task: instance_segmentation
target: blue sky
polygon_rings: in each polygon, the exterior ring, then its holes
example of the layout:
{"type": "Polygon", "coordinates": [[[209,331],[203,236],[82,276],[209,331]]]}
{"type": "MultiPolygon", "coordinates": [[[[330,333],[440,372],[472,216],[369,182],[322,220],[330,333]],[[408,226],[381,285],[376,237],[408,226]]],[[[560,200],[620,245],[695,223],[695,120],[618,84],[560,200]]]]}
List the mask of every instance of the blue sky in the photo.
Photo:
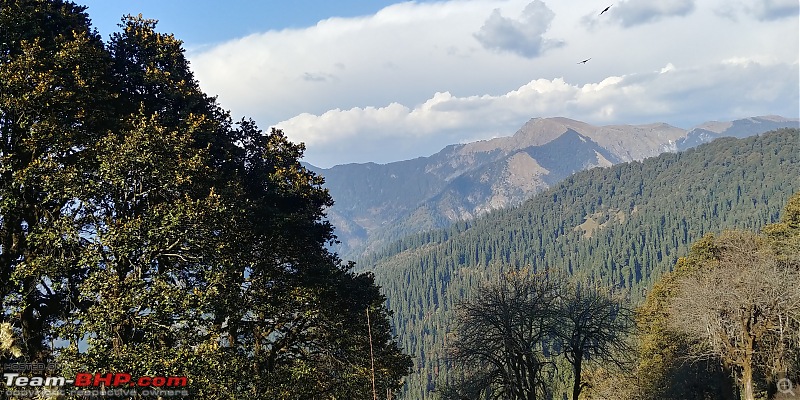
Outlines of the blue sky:
{"type": "Polygon", "coordinates": [[[306,143],[306,161],[321,167],[354,162],[389,162],[433,154],[448,144],[511,135],[530,118],[562,116],[598,125],[666,123],[686,129],[714,119],[719,121],[774,114],[797,119],[800,110],[800,7],[796,0],[625,0],[616,2],[593,0],[445,0],[417,2],[367,1],[123,1],[83,1],[94,24],[107,39],[123,14],[132,13],[159,20],[158,29],[182,39],[193,70],[202,88],[237,118],[252,117],[262,128],[281,127],[293,141],[306,143]],[[609,4],[609,12],[598,15],[609,4]]]}
{"type": "Polygon", "coordinates": [[[104,38],[118,29],[117,25],[123,15],[130,14],[135,15],[142,13],[144,17],[159,20],[159,29],[165,32],[173,33],[189,46],[198,46],[207,45],[260,32],[290,28],[301,28],[315,25],[318,21],[332,17],[352,17],[373,14],[386,6],[397,2],[386,0],[344,0],[330,1],[308,0],[270,0],[266,1],[250,0],[211,1],[207,0],[138,0],[134,1],[110,0],[75,0],[78,4],[85,5],[94,25],[100,32],[104,38]]]}

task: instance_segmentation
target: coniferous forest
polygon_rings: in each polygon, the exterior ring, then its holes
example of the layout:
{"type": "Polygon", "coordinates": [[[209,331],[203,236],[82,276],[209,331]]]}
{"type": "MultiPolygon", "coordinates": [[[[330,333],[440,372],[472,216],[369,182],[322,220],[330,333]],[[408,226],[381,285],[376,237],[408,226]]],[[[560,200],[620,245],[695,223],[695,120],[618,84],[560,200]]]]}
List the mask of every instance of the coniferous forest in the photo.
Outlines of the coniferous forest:
{"type": "MultiPolygon", "coordinates": [[[[799,190],[800,164],[800,132],[792,128],[745,139],[726,138],[679,153],[578,173],[516,208],[496,211],[476,220],[455,224],[449,229],[422,233],[396,242],[358,264],[375,272],[377,282],[383,287],[394,315],[394,325],[403,346],[415,359],[415,371],[407,380],[408,398],[436,398],[438,388],[452,384],[448,346],[456,337],[454,320],[460,304],[486,282],[510,271],[526,268],[533,273],[572,276],[574,280],[613,289],[624,296],[632,307],[642,304],[652,287],[666,273],[673,270],[679,258],[688,255],[693,244],[708,234],[717,234],[729,228],[757,232],[768,224],[778,221],[791,195],[799,190]]],[[[559,376],[553,378],[556,391],[566,392],[572,383],[559,376]]]]}
{"type": "MultiPolygon", "coordinates": [[[[0,0],[0,364],[29,366],[1,382],[0,399],[32,398],[18,391],[36,378],[121,373],[134,377],[186,378],[176,395],[194,399],[700,399],[771,399],[783,394],[781,383],[800,381],[800,130],[783,129],[744,139],[723,138],[687,151],[576,173],[517,207],[493,211],[479,218],[397,239],[354,262],[344,262],[332,251],[336,238],[325,213],[334,202],[319,176],[301,164],[305,145],[290,142],[281,130],[261,131],[251,119],[236,121],[194,79],[179,38],[159,32],[155,21],[129,15],[106,43],[92,27],[84,8],[64,0],[0,0]]],[[[67,389],[51,397],[39,384],[37,398],[88,398],[67,389]]],[[[136,392],[112,398],[157,398],[136,392]]]]}

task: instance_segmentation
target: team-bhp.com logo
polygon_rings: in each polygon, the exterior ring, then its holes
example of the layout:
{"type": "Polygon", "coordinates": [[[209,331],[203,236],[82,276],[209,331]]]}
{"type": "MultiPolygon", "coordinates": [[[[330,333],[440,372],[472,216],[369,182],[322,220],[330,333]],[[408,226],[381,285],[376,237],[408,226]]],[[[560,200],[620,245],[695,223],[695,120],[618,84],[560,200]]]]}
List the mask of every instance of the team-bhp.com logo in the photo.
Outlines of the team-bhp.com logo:
{"type": "Polygon", "coordinates": [[[130,373],[110,373],[102,374],[78,373],[73,380],[60,376],[43,377],[39,376],[24,376],[17,372],[7,372],[3,374],[5,388],[15,395],[20,395],[22,391],[37,392],[47,391],[53,394],[59,394],[93,396],[123,396],[136,394],[140,395],[169,396],[185,396],[189,394],[186,388],[189,380],[184,376],[145,376],[134,378],[130,373]]]}
{"type": "Polygon", "coordinates": [[[131,387],[166,387],[170,388],[181,387],[186,387],[188,383],[187,377],[164,377],[160,376],[148,377],[150,376],[139,377],[136,381],[132,380],[131,375],[127,373],[107,374],[103,375],[97,374],[80,373],[76,375],[74,382],[76,387],[88,387],[92,386],[97,387],[103,386],[116,387],[127,385],[131,387]]]}

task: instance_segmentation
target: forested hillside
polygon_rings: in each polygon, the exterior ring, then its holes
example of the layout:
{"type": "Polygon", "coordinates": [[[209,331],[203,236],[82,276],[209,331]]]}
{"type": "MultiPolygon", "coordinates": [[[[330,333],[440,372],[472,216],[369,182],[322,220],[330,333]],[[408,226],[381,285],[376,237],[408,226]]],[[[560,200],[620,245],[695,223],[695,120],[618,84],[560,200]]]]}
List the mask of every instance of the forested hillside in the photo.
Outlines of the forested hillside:
{"type": "Polygon", "coordinates": [[[326,169],[308,167],[325,178],[325,184],[336,202],[327,213],[341,243],[333,248],[345,259],[356,258],[404,236],[425,230],[444,228],[456,221],[472,219],[495,209],[517,206],[534,195],[578,171],[630,161],[637,161],[663,153],[681,151],[721,137],[733,136],[741,138],[777,129],[799,127],[798,120],[772,116],[761,116],[725,122],[708,122],[688,131],[667,124],[623,125],[596,126],[562,117],[531,119],[512,136],[448,146],[434,155],[386,164],[371,163],[339,165],[326,169]]]}
{"type": "Polygon", "coordinates": [[[528,266],[535,272],[560,271],[626,290],[633,302],[641,300],[647,288],[666,271],[670,270],[679,256],[686,255],[690,244],[706,234],[728,228],[757,229],[776,221],[789,196],[800,188],[799,175],[800,130],[785,129],[746,139],[726,138],[683,152],[578,173],[516,208],[496,211],[471,222],[457,224],[448,229],[423,233],[405,238],[360,261],[361,267],[374,271],[378,283],[383,286],[391,309],[395,311],[394,323],[405,350],[415,357],[416,372],[407,379],[408,398],[429,398],[437,385],[448,381],[443,349],[450,337],[453,307],[467,297],[478,284],[506,269],[528,266]]]}

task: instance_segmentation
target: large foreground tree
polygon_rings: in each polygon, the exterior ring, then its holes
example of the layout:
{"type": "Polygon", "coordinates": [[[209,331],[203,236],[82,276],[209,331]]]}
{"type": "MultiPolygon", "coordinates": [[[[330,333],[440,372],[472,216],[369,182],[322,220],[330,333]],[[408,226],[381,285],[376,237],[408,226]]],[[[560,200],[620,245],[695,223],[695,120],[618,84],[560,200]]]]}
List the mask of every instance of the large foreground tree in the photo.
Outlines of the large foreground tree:
{"type": "Polygon", "coordinates": [[[689,255],[678,260],[674,272],[663,275],[648,292],[645,302],[636,309],[638,363],[632,371],[612,376],[610,381],[617,381],[616,385],[611,385],[614,392],[621,393],[615,386],[619,386],[626,391],[619,399],[664,400],[735,400],[734,386],[729,369],[724,368],[718,356],[686,358],[698,348],[703,348],[703,339],[675,327],[672,321],[672,304],[683,277],[707,259],[709,242],[713,239],[708,236],[693,245],[689,255]]]}
{"type": "MultiPolygon", "coordinates": [[[[774,377],[794,373],[796,353],[800,347],[800,291],[800,267],[792,250],[786,251],[796,239],[793,234],[780,238],[771,245],[763,236],[747,232],[730,231],[706,240],[706,246],[694,269],[685,272],[679,279],[676,296],[672,299],[671,320],[675,329],[697,338],[702,338],[704,346],[694,351],[696,357],[718,357],[725,366],[735,371],[744,397],[749,400],[756,397],[756,377],[761,376],[768,384],[774,381],[774,377]]],[[[774,227],[767,227],[766,232],[780,231],[774,227]]],[[[785,222],[791,227],[791,218],[785,222]]]]}
{"type": "Polygon", "coordinates": [[[76,302],[74,287],[86,269],[77,260],[87,241],[81,228],[87,221],[79,209],[77,199],[88,199],[99,158],[94,145],[111,128],[111,118],[110,59],[98,35],[89,29],[88,17],[72,3],[27,1],[1,1],[0,6],[0,297],[3,308],[2,320],[11,324],[28,359],[41,362],[48,357],[47,340],[55,325],[65,317],[70,304],[76,302]]]}
{"type": "Polygon", "coordinates": [[[335,238],[323,211],[333,203],[320,178],[300,165],[304,147],[290,142],[281,131],[261,132],[252,121],[232,122],[228,114],[198,88],[178,39],[155,31],[155,21],[130,16],[106,46],[92,30],[83,8],[65,1],[1,0],[0,7],[0,278],[1,320],[21,347],[21,361],[59,361],[66,376],[79,372],[128,372],[134,375],[188,376],[193,398],[366,398],[373,393],[371,357],[374,361],[376,391],[396,390],[410,367],[410,358],[400,353],[391,334],[385,300],[370,275],[356,274],[325,247],[335,238]]]}

